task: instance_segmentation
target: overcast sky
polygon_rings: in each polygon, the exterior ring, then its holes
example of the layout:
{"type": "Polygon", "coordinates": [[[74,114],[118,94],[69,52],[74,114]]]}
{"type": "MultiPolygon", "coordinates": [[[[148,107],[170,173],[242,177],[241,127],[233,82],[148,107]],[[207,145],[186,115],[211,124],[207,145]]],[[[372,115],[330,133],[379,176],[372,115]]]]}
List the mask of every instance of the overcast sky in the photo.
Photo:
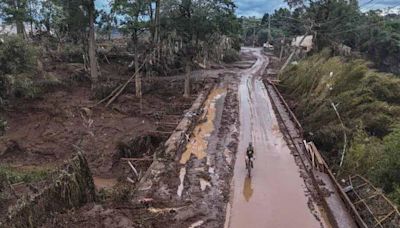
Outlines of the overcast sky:
{"type": "MultiPolygon", "coordinates": [[[[272,12],[276,9],[287,6],[283,0],[234,0],[238,8],[236,13],[240,16],[254,16],[261,17],[266,12],[272,12]]],[[[362,6],[363,10],[376,9],[384,9],[389,7],[398,5],[400,4],[400,0],[360,0],[358,5],[362,6]]]]}
{"type": "MultiPolygon", "coordinates": [[[[284,2],[284,0],[234,0],[237,6],[237,14],[240,16],[251,16],[262,17],[263,14],[267,12],[272,12],[276,9],[288,6],[284,2]]],[[[392,6],[396,6],[400,4],[400,0],[359,0],[360,4],[364,10],[375,9],[384,9],[392,6]]],[[[107,4],[108,0],[96,0],[97,8],[104,8],[107,4]]]]}

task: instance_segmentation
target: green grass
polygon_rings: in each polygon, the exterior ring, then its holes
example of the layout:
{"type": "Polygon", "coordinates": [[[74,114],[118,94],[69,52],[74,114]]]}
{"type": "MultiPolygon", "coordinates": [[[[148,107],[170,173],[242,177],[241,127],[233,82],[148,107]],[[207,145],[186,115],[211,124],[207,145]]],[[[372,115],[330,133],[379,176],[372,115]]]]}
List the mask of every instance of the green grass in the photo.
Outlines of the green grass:
{"type": "Polygon", "coordinates": [[[340,57],[331,57],[329,49],[309,57],[290,67],[280,75],[281,81],[280,88],[293,105],[295,113],[299,118],[304,128],[306,137],[310,140],[314,141],[327,159],[333,169],[339,173],[341,178],[354,174],[361,174],[373,181],[377,186],[382,188],[394,201],[400,204],[400,98],[400,78],[396,75],[378,72],[369,68],[370,63],[361,59],[347,59],[340,57]],[[339,161],[343,146],[343,130],[347,133],[349,141],[343,167],[338,167],[339,161]],[[330,102],[335,104],[345,125],[344,130],[330,102]]]}
{"type": "Polygon", "coordinates": [[[46,179],[49,175],[51,170],[47,169],[42,169],[38,168],[32,169],[24,169],[9,167],[11,166],[0,165],[0,174],[5,174],[11,184],[22,182],[28,183],[40,181],[46,179]]]}

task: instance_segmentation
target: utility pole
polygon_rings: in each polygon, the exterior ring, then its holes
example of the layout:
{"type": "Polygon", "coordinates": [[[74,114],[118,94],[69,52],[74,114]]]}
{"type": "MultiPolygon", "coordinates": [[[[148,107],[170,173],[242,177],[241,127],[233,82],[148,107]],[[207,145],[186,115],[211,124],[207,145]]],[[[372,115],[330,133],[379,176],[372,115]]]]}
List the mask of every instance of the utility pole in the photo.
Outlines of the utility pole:
{"type": "Polygon", "coordinates": [[[312,33],[312,30],[314,26],[314,24],[311,20],[310,22],[310,26],[308,27],[306,27],[306,32],[303,36],[298,45],[296,44],[292,52],[284,64],[281,68],[279,72],[279,76],[291,61],[293,57],[296,53],[298,49],[300,49],[303,42],[308,35],[312,33]]]}
{"type": "Polygon", "coordinates": [[[254,26],[253,31],[253,49],[255,46],[256,32],[255,33],[256,27],[257,26],[254,26]]]}
{"type": "Polygon", "coordinates": [[[283,55],[283,54],[285,43],[286,36],[285,38],[285,35],[282,41],[281,39],[281,48],[279,60],[281,63],[283,55]]]}
{"type": "Polygon", "coordinates": [[[272,39],[271,32],[271,16],[269,13],[268,18],[268,44],[270,44],[272,39]]]}
{"type": "Polygon", "coordinates": [[[90,0],[88,3],[89,26],[89,41],[88,39],[89,48],[88,53],[89,51],[90,70],[92,82],[92,90],[96,88],[98,80],[98,74],[99,76],[96,54],[96,49],[95,28],[94,24],[95,18],[95,5],[94,0],[90,0]]]}

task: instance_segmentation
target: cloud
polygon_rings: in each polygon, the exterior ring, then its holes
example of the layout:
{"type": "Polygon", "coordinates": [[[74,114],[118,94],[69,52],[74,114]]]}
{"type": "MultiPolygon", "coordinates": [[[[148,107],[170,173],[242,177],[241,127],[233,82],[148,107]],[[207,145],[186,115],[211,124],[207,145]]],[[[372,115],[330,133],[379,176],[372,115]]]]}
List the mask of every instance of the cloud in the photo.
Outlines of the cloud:
{"type": "Polygon", "coordinates": [[[361,7],[363,11],[365,11],[377,9],[386,9],[391,8],[396,6],[397,9],[399,9],[400,7],[399,3],[400,4],[399,0],[361,0],[359,4],[361,7]]]}
{"type": "MultiPolygon", "coordinates": [[[[275,12],[273,11],[282,7],[287,7],[287,4],[282,0],[233,0],[238,7],[236,13],[240,16],[251,16],[262,17],[266,13],[270,13],[275,12]]],[[[398,5],[400,0],[359,0],[359,5],[362,6],[362,10],[367,11],[371,9],[384,9],[389,7],[398,5]]],[[[110,0],[95,0],[96,7],[102,9],[109,9],[109,4],[110,0]]]]}
{"type": "MultiPolygon", "coordinates": [[[[287,4],[282,0],[235,0],[237,7],[237,15],[242,16],[251,16],[262,17],[266,13],[270,13],[275,12],[273,11],[282,7],[287,7],[287,4]]],[[[367,11],[371,9],[385,9],[389,7],[398,6],[400,4],[399,0],[359,0],[359,4],[362,8],[363,11],[367,11]]]]}
{"type": "Polygon", "coordinates": [[[109,2],[111,1],[107,0],[95,0],[95,2],[96,8],[101,9],[109,9],[109,2]]]}
{"type": "Polygon", "coordinates": [[[288,6],[282,1],[284,0],[235,0],[235,4],[237,5],[237,14],[240,16],[251,16],[262,17],[266,12],[270,13],[274,11],[276,9],[288,6]]]}

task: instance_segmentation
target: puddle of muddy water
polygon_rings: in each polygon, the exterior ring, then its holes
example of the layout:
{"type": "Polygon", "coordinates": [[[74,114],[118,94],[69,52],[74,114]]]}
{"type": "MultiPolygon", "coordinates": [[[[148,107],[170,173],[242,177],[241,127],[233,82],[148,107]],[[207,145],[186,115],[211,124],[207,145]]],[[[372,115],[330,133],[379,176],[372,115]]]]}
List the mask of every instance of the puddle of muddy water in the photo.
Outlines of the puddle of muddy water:
{"type": "Polygon", "coordinates": [[[95,186],[97,190],[106,189],[110,189],[114,187],[118,182],[117,179],[113,178],[108,179],[106,178],[97,177],[93,177],[93,179],[95,186]]]}
{"type": "Polygon", "coordinates": [[[206,156],[206,152],[208,144],[208,140],[207,139],[211,134],[214,130],[214,120],[216,116],[216,103],[226,92],[226,88],[215,88],[209,95],[206,101],[204,106],[206,111],[200,119],[205,121],[196,126],[193,132],[193,135],[190,140],[186,147],[185,151],[182,155],[180,162],[182,164],[186,164],[189,159],[193,155],[198,159],[204,159],[206,156]]]}
{"type": "Polygon", "coordinates": [[[249,200],[250,200],[252,196],[254,191],[253,188],[251,180],[251,178],[247,176],[245,179],[244,184],[243,191],[243,195],[246,201],[249,202],[249,200]]]}

